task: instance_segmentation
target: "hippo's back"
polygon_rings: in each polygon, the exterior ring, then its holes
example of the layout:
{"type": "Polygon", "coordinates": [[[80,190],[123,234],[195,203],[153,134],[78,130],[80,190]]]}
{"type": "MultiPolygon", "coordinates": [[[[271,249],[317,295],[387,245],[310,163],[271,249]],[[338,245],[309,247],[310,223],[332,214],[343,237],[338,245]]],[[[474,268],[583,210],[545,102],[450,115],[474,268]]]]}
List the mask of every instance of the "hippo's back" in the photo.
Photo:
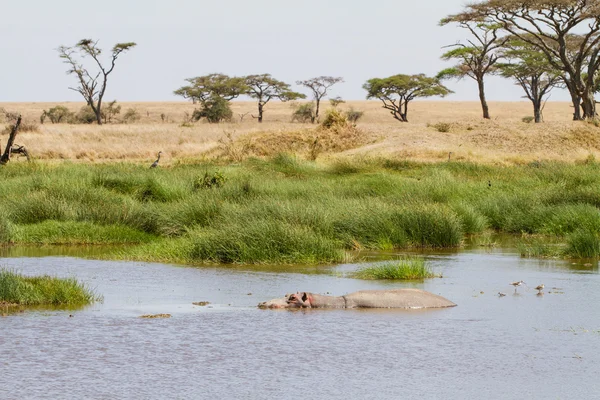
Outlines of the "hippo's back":
{"type": "Polygon", "coordinates": [[[390,290],[370,290],[360,291],[344,296],[347,308],[402,308],[406,309],[437,308],[454,307],[456,304],[438,295],[419,289],[394,289],[390,290]]]}

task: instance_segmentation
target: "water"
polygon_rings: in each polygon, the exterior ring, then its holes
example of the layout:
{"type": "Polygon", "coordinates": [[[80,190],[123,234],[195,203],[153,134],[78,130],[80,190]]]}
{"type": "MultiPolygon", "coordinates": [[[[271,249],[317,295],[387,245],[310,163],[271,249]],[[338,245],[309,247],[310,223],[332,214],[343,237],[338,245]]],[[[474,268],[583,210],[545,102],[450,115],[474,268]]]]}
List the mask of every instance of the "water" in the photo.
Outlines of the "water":
{"type": "Polygon", "coordinates": [[[210,268],[189,268],[157,264],[107,262],[61,257],[0,259],[0,264],[27,274],[49,273],[60,276],[75,276],[104,295],[104,302],[78,311],[42,310],[14,314],[0,319],[0,399],[112,398],[275,399],[297,395],[313,399],[459,399],[534,398],[559,399],[600,398],[600,311],[600,276],[596,265],[573,264],[569,262],[522,259],[512,253],[469,251],[456,254],[428,255],[434,269],[445,277],[412,284],[360,281],[342,277],[357,266],[347,265],[336,267],[332,274],[285,273],[286,269],[210,268]],[[259,310],[255,307],[259,302],[300,290],[339,295],[357,290],[391,287],[419,287],[442,295],[459,304],[456,308],[424,311],[374,310],[311,310],[303,311],[259,310]],[[140,319],[140,314],[171,313],[171,319],[140,319]],[[528,285],[515,293],[509,282],[523,279],[528,285]],[[548,293],[538,297],[532,288],[543,282],[548,293]],[[193,306],[197,301],[210,301],[209,307],[193,306]]]}

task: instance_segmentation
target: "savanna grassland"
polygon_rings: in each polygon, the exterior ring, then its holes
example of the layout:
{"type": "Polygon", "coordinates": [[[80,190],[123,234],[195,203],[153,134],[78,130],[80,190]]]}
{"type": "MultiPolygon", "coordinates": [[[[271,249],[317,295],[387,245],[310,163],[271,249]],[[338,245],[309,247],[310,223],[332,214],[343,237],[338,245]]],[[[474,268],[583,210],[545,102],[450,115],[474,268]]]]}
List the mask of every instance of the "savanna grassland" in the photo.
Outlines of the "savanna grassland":
{"type": "MultiPolygon", "coordinates": [[[[572,109],[567,102],[548,102],[544,111],[544,124],[523,123],[521,118],[532,115],[530,102],[490,102],[492,120],[482,120],[480,105],[476,102],[418,101],[410,104],[409,123],[398,123],[375,101],[350,101],[338,107],[343,111],[352,107],[365,113],[358,123],[360,135],[345,139],[340,146],[331,146],[320,154],[320,158],[327,158],[332,155],[351,156],[358,155],[379,156],[416,161],[447,161],[450,152],[451,159],[479,163],[518,164],[541,160],[554,160],[568,162],[586,159],[589,155],[600,156],[600,129],[585,122],[572,122],[572,109]]],[[[260,124],[251,116],[257,112],[255,102],[231,102],[234,115],[234,123],[209,124],[204,122],[182,124],[192,114],[195,105],[183,102],[123,103],[123,113],[130,108],[137,110],[141,120],[131,124],[79,125],[38,123],[40,114],[58,103],[0,103],[0,107],[10,111],[22,113],[26,121],[37,123],[39,130],[32,132],[20,132],[16,143],[26,146],[35,158],[46,160],[67,160],[91,162],[121,161],[152,162],[158,151],[163,151],[162,165],[168,165],[185,160],[209,159],[223,155],[229,141],[227,135],[239,143],[233,148],[243,152],[233,158],[249,156],[271,156],[282,151],[297,153],[301,158],[306,157],[307,146],[297,144],[315,139],[311,124],[291,123],[292,108],[289,103],[269,103],[266,107],[265,122],[260,124]]],[[[60,103],[76,112],[84,103],[60,103]]]]}
{"type": "MultiPolygon", "coordinates": [[[[324,264],[341,262],[356,257],[357,250],[460,247],[467,236],[486,236],[490,231],[520,235],[521,251],[526,256],[589,257],[600,255],[600,164],[596,164],[600,129],[588,122],[570,122],[567,103],[548,103],[545,124],[526,123],[520,120],[529,113],[526,103],[494,103],[497,119],[482,121],[476,103],[414,102],[411,123],[396,122],[373,102],[356,102],[340,106],[341,111],[351,106],[366,113],[356,126],[345,123],[328,127],[290,122],[290,107],[285,104],[269,104],[265,123],[259,124],[248,114],[242,122],[223,124],[181,123],[194,106],[182,103],[149,103],[125,104],[137,109],[142,118],[137,123],[96,125],[42,124],[34,132],[20,132],[16,142],[27,146],[35,161],[29,162],[15,158],[0,170],[0,240],[1,244],[76,245],[128,244],[110,258],[202,264],[207,263],[233,263],[324,264]],[[148,168],[159,150],[163,152],[159,168],[148,168]]],[[[6,110],[19,110],[30,122],[50,105],[33,104],[1,104],[6,110]]],[[[233,103],[234,113],[253,112],[253,103],[233,103]]],[[[76,110],[82,104],[66,104],[76,110]]]]}

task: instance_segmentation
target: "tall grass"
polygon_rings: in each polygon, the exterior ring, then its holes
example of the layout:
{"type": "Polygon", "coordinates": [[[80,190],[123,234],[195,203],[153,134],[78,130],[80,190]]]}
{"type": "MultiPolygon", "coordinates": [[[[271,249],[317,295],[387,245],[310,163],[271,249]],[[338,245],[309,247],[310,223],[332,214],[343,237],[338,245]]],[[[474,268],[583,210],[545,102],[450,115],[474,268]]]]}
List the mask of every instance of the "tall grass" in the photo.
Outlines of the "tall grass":
{"type": "Polygon", "coordinates": [[[461,246],[466,235],[480,235],[491,229],[503,233],[549,235],[564,243],[570,241],[570,254],[591,254],[579,249],[578,229],[588,232],[600,231],[600,177],[597,164],[566,164],[546,162],[512,167],[483,166],[470,163],[452,162],[425,164],[365,157],[316,163],[287,154],[280,154],[270,159],[251,159],[235,165],[187,164],[150,170],[147,165],[120,164],[102,165],[68,164],[12,164],[0,169],[0,243],[54,243],[69,244],[138,243],[141,247],[121,252],[119,256],[139,259],[199,263],[328,263],[343,260],[347,250],[385,250],[418,247],[448,248],[461,246]],[[198,177],[217,169],[224,179],[220,185],[205,188],[197,185],[198,177]]]}
{"type": "Polygon", "coordinates": [[[352,275],[357,279],[380,280],[418,280],[435,277],[435,275],[422,257],[406,257],[397,260],[385,262],[384,263],[360,269],[352,275]]]}
{"type": "Polygon", "coordinates": [[[0,302],[4,302],[9,304],[26,305],[85,305],[102,299],[90,289],[73,278],[60,278],[52,277],[47,275],[34,277],[30,277],[22,275],[13,271],[2,268],[0,271],[0,302]]]}

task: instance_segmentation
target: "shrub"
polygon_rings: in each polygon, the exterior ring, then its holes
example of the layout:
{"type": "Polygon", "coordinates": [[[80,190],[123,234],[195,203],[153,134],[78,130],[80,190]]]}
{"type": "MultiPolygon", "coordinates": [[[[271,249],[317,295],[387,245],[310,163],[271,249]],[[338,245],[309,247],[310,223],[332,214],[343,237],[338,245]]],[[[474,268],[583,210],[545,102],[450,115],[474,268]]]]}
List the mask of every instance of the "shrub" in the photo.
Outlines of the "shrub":
{"type": "Polygon", "coordinates": [[[314,105],[311,101],[310,103],[301,104],[297,106],[292,115],[292,122],[296,121],[302,123],[313,122],[316,117],[314,105]]]}
{"type": "MultiPolygon", "coordinates": [[[[66,123],[70,122],[73,118],[73,114],[68,108],[59,105],[49,109],[48,111],[44,111],[45,114],[50,120],[53,124],[62,122],[66,123]]],[[[95,119],[95,114],[94,117],[95,119]]]]}
{"type": "Polygon", "coordinates": [[[116,105],[117,101],[115,100],[106,105],[102,110],[101,112],[104,123],[108,123],[112,122],[112,118],[121,113],[121,105],[116,105]]]}
{"type": "Polygon", "coordinates": [[[357,123],[359,119],[363,118],[364,112],[365,111],[362,111],[356,110],[351,107],[345,114],[346,119],[351,123],[357,123]]]}
{"type": "Polygon", "coordinates": [[[433,127],[435,130],[441,133],[446,133],[450,132],[451,128],[451,124],[449,123],[444,122],[440,122],[435,124],[434,123],[433,127]]]}
{"type": "Polygon", "coordinates": [[[345,102],[342,98],[338,96],[338,97],[333,98],[329,100],[332,107],[336,108],[339,105],[345,103],[345,102]]]}
{"type": "Polygon", "coordinates": [[[210,174],[206,171],[203,177],[198,177],[194,180],[193,185],[193,190],[207,189],[218,188],[224,185],[225,181],[225,177],[218,171],[210,174]]]}
{"type": "Polygon", "coordinates": [[[330,129],[336,127],[344,127],[348,125],[348,122],[346,118],[342,113],[335,109],[329,109],[326,113],[322,123],[321,122],[321,127],[326,129],[330,129]]]}
{"type": "Polygon", "coordinates": [[[124,114],[122,119],[124,123],[131,123],[139,121],[141,117],[139,113],[136,109],[130,108],[124,114]]]}
{"type": "Polygon", "coordinates": [[[221,97],[217,96],[213,96],[212,98],[202,104],[200,109],[196,109],[191,117],[195,121],[205,118],[210,123],[230,122],[234,114],[231,110],[229,102],[221,97]]]}
{"type": "Polygon", "coordinates": [[[529,123],[533,122],[535,118],[532,116],[526,116],[521,119],[521,121],[525,123],[529,123]]]}
{"type": "Polygon", "coordinates": [[[75,117],[74,122],[84,124],[89,124],[96,123],[97,121],[96,115],[90,106],[89,105],[81,108],[75,117]]]}

